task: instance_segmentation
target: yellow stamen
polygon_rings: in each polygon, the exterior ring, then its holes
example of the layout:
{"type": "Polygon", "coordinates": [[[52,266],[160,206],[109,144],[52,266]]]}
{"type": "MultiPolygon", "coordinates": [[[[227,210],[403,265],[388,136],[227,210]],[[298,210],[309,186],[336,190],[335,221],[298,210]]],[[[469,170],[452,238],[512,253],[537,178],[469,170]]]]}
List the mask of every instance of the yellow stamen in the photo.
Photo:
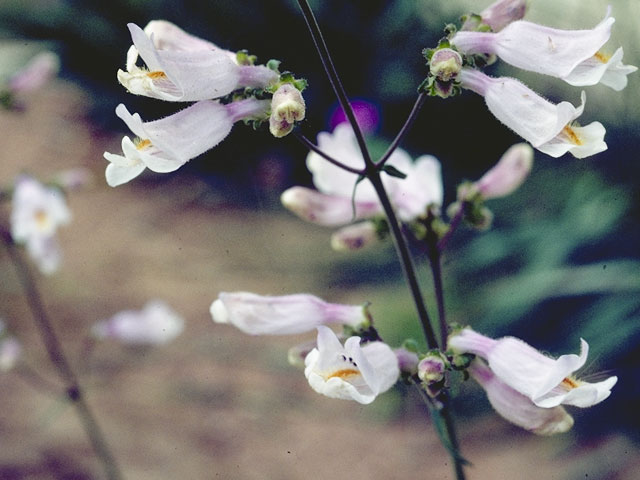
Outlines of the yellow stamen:
{"type": "Polygon", "coordinates": [[[167,77],[165,73],[162,71],[151,71],[153,72],[149,72],[146,74],[149,78],[154,79],[162,79],[167,77]]]}
{"type": "Polygon", "coordinates": [[[360,375],[359,371],[355,369],[342,369],[333,373],[327,377],[327,380],[335,377],[344,379],[355,375],[360,375]]]}
{"type": "Polygon", "coordinates": [[[607,63],[610,59],[610,56],[598,51],[594,55],[594,57],[598,60],[603,63],[607,63]]]}
{"type": "Polygon", "coordinates": [[[580,386],[580,381],[576,379],[569,377],[567,377],[562,380],[561,384],[565,389],[570,390],[574,389],[580,386]]]}
{"type": "Polygon", "coordinates": [[[37,210],[34,216],[37,224],[40,228],[44,228],[48,222],[48,216],[45,210],[37,210]]]}
{"type": "Polygon", "coordinates": [[[568,125],[563,128],[563,132],[566,134],[570,141],[576,145],[582,145],[583,143],[582,141],[576,132],[568,125]]]}
{"type": "Polygon", "coordinates": [[[145,140],[139,139],[136,140],[138,141],[134,141],[134,143],[136,147],[137,150],[141,150],[150,146],[151,146],[151,141],[148,139],[143,139],[145,140]]]}

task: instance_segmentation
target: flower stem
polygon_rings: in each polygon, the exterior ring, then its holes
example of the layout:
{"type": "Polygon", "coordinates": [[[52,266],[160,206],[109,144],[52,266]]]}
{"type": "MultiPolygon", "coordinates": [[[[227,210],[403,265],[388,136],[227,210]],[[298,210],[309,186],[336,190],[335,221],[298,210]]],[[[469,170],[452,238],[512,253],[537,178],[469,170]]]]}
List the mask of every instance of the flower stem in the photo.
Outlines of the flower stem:
{"type": "Polygon", "coordinates": [[[441,252],[444,250],[448,242],[463,218],[468,205],[467,202],[461,202],[460,207],[452,219],[450,223],[449,229],[447,231],[438,242],[437,247],[438,251],[441,252]]]}
{"type": "Polygon", "coordinates": [[[73,404],[97,456],[101,459],[108,480],[119,480],[123,478],[116,462],[108,447],[101,429],[93,413],[85,399],[84,394],[63,350],[59,339],[48,316],[35,282],[28,267],[14,244],[10,234],[6,229],[2,228],[0,234],[4,242],[26,296],[34,321],[41,335],[51,362],[65,384],[66,395],[73,404]]]}
{"type": "Polygon", "coordinates": [[[306,23],[312,37],[313,42],[318,53],[330,83],[346,116],[354,131],[358,144],[363,156],[365,163],[372,163],[371,157],[369,152],[361,129],[358,123],[342,83],[339,78],[326,44],[314,15],[309,5],[307,0],[297,0],[301,9],[306,23]]]}
{"type": "Polygon", "coordinates": [[[297,139],[310,150],[314,151],[316,153],[334,165],[342,169],[355,174],[359,175],[363,175],[364,171],[358,169],[347,165],[329,155],[322,150],[307,138],[307,137],[295,130],[294,134],[297,139]]]}
{"type": "Polygon", "coordinates": [[[424,104],[428,96],[422,91],[418,96],[418,97],[407,119],[399,132],[382,157],[376,162],[376,166],[380,167],[383,166],[400,144],[413,124],[420,110],[424,104]]]}

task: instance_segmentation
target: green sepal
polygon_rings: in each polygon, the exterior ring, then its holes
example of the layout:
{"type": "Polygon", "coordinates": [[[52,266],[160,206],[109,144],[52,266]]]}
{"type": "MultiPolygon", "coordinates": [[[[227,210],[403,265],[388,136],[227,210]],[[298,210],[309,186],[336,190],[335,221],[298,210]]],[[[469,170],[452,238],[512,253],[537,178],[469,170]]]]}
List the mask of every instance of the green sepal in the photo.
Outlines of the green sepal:
{"type": "Polygon", "coordinates": [[[270,59],[266,64],[267,68],[271,69],[272,70],[277,73],[281,73],[279,71],[279,67],[281,63],[281,61],[274,59],[270,59]]]}
{"type": "Polygon", "coordinates": [[[253,66],[257,60],[257,56],[248,54],[250,53],[245,49],[236,52],[236,60],[239,65],[248,66],[253,66]]]}
{"type": "Polygon", "coordinates": [[[382,171],[393,177],[404,179],[408,176],[404,173],[399,170],[392,165],[388,164],[384,164],[382,168],[382,171]]]}
{"type": "Polygon", "coordinates": [[[420,350],[418,342],[414,339],[412,338],[408,338],[410,339],[405,339],[401,345],[401,347],[410,352],[418,354],[420,350]]]}

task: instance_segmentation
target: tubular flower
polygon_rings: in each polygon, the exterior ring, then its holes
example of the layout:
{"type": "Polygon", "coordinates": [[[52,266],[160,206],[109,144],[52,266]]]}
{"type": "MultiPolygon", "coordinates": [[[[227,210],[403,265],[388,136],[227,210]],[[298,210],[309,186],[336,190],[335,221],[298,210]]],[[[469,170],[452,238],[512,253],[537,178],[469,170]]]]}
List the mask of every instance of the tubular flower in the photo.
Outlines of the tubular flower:
{"type": "MultiPolygon", "coordinates": [[[[292,187],[283,193],[281,199],[284,206],[305,220],[325,226],[339,226],[348,224],[354,221],[373,217],[378,215],[383,211],[373,187],[367,179],[356,184],[359,175],[344,170],[330,163],[312,151],[307,158],[307,166],[313,176],[313,180],[318,192],[301,187],[292,187]]],[[[413,162],[407,153],[401,149],[397,149],[388,160],[387,164],[406,174],[405,180],[383,174],[383,182],[400,218],[404,221],[409,221],[426,212],[426,207],[432,204],[440,206],[442,202],[443,191],[439,163],[434,157],[425,155],[413,162]]],[[[354,134],[349,124],[338,124],[332,133],[323,132],[318,135],[318,148],[352,168],[364,168],[364,161],[358,148],[354,134]]]]}
{"type": "Polygon", "coordinates": [[[246,292],[238,292],[230,293],[222,292],[209,308],[214,322],[219,323],[230,323],[245,333],[253,335],[274,335],[295,334],[310,331],[321,325],[333,324],[344,325],[355,327],[369,320],[364,305],[347,305],[327,303],[319,298],[309,294],[300,294],[281,296],[263,296],[246,292]]]}
{"type": "Polygon", "coordinates": [[[533,163],[533,151],[529,145],[521,143],[512,146],[504,153],[496,165],[486,172],[474,185],[478,192],[486,199],[496,198],[506,196],[513,192],[525,181],[531,170],[533,163]]]}
{"type": "Polygon", "coordinates": [[[265,66],[238,65],[233,53],[219,48],[211,43],[188,34],[175,25],[165,21],[151,21],[144,30],[132,23],[128,24],[133,43],[127,55],[127,71],[118,70],[118,80],[129,92],[168,101],[194,101],[220,98],[239,88],[250,87],[263,88],[276,81],[279,75],[265,66]],[[138,67],[136,63],[140,56],[145,63],[147,68],[138,67]]]}
{"type": "MultiPolygon", "coordinates": [[[[522,19],[526,12],[526,0],[497,0],[479,14],[479,21],[491,27],[492,31],[497,32],[501,30],[514,21],[522,19]]],[[[466,21],[461,30],[474,30],[477,24],[472,17],[466,21]]]]}
{"type": "Polygon", "coordinates": [[[105,152],[104,156],[110,163],[106,169],[106,179],[108,184],[114,187],[127,182],[139,175],[147,168],[153,171],[162,173],[175,171],[191,159],[214,147],[229,134],[235,122],[247,118],[266,118],[269,107],[269,100],[246,99],[226,104],[210,100],[198,102],[174,114],[161,119],[144,123],[138,114],[130,114],[124,105],[120,103],[115,112],[138,138],[132,141],[129,137],[125,136],[122,141],[122,155],[105,152]]]}
{"type": "Polygon", "coordinates": [[[61,255],[55,235],[58,227],[69,223],[71,219],[71,214],[67,206],[63,193],[58,189],[45,186],[30,176],[22,175],[16,180],[13,194],[11,218],[11,233],[14,241],[19,244],[25,244],[28,253],[35,262],[42,273],[51,274],[59,267],[61,255]]]}
{"type": "Polygon", "coordinates": [[[111,338],[128,344],[149,345],[165,344],[177,337],[184,330],[184,319],[169,307],[164,301],[154,300],[147,303],[143,309],[139,311],[130,310],[122,311],[107,320],[96,323],[92,329],[93,336],[99,339],[111,338]]]}
{"type": "Polygon", "coordinates": [[[537,406],[528,398],[501,381],[489,367],[480,360],[475,359],[468,368],[470,375],[485,389],[489,401],[498,414],[510,422],[529,431],[541,435],[550,435],[567,432],[573,425],[574,420],[561,405],[550,408],[542,408],[537,406]]]}
{"type": "Polygon", "coordinates": [[[573,374],[585,364],[588,353],[588,343],[581,339],[581,355],[570,354],[554,359],[541,353],[521,340],[513,337],[506,337],[495,340],[477,333],[467,327],[465,329],[449,338],[449,346],[454,352],[474,354],[487,361],[489,367],[498,379],[513,389],[530,399],[537,407],[552,408],[561,404],[582,407],[592,406],[604,400],[610,395],[610,391],[617,381],[617,377],[613,376],[597,383],[589,383],[576,378],[573,374]]]}
{"type": "Polygon", "coordinates": [[[517,80],[510,78],[496,78],[488,76],[478,70],[463,68],[460,77],[462,86],[483,96],[488,107],[495,117],[529,142],[537,149],[553,157],[559,157],[568,151],[578,158],[583,158],[608,149],[604,139],[605,130],[601,123],[595,122],[583,127],[572,124],[583,112],[586,95],[582,93],[580,107],[575,107],[568,102],[554,104],[546,100],[517,80]]]}
{"type": "MultiPolygon", "coordinates": [[[[495,54],[504,61],[519,68],[560,78],[573,85],[594,85],[600,82],[608,68],[598,57],[603,57],[599,50],[609,39],[615,19],[609,16],[609,9],[604,19],[593,30],[579,30],[569,31],[550,28],[522,20],[513,22],[497,33],[460,31],[450,41],[462,52],[468,54],[482,53],[487,54],[495,54]]],[[[626,67],[621,64],[622,50],[618,57],[611,65],[616,65],[617,75],[625,75],[634,71],[636,67],[626,67]]]]}
{"type": "Polygon", "coordinates": [[[397,357],[389,346],[382,342],[377,341],[361,345],[361,338],[356,336],[348,338],[343,346],[333,331],[325,326],[318,326],[317,347],[308,354],[305,360],[305,375],[311,386],[316,392],[332,398],[354,400],[362,404],[371,403],[377,395],[386,391],[394,385],[400,374],[397,357]]]}

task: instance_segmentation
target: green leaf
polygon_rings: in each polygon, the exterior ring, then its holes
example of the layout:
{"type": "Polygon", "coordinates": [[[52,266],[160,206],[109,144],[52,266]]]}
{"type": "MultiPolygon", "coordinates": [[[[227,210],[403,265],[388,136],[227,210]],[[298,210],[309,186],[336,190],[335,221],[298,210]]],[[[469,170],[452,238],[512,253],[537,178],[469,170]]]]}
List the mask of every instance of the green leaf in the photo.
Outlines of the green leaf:
{"type": "Polygon", "coordinates": [[[385,164],[382,169],[384,172],[393,177],[404,179],[408,176],[393,166],[388,164],[385,164]]]}

